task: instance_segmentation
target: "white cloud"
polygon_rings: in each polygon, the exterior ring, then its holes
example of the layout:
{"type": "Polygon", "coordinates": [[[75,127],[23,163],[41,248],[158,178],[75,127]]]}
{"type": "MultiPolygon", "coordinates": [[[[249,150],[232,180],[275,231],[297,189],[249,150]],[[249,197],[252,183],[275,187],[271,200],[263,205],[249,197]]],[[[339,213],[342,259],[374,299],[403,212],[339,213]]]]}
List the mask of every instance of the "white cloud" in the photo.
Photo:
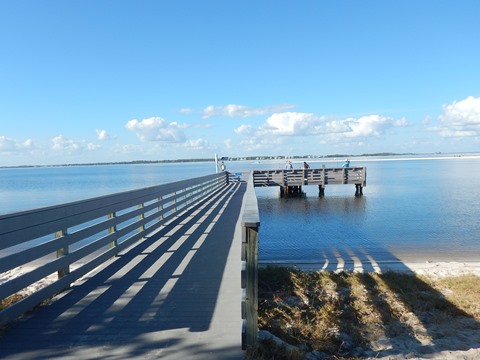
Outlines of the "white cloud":
{"type": "Polygon", "coordinates": [[[63,135],[59,135],[51,139],[52,143],[52,150],[70,155],[77,153],[80,153],[82,150],[93,151],[98,149],[102,146],[89,142],[84,141],[86,140],[74,140],[67,138],[63,135]]]}
{"type": "Polygon", "coordinates": [[[27,140],[19,145],[21,149],[22,148],[30,149],[34,148],[34,144],[32,139],[29,139],[27,140]]]}
{"type": "Polygon", "coordinates": [[[0,153],[5,154],[16,153],[31,150],[35,148],[33,141],[30,139],[25,140],[27,141],[21,142],[11,138],[4,136],[0,136],[0,153]]]}
{"type": "Polygon", "coordinates": [[[286,136],[311,135],[316,133],[318,128],[325,119],[310,113],[284,112],[286,113],[275,113],[269,117],[264,125],[260,126],[258,130],[261,134],[286,136]]]}
{"type": "Polygon", "coordinates": [[[372,137],[378,137],[384,134],[388,129],[396,127],[401,127],[408,124],[404,118],[396,120],[392,118],[378,115],[369,115],[358,118],[349,118],[340,122],[345,128],[350,130],[341,132],[345,137],[352,138],[365,137],[363,138],[372,137]]]}
{"type": "Polygon", "coordinates": [[[87,145],[86,143],[86,149],[90,151],[93,151],[98,149],[102,147],[101,146],[97,144],[92,143],[88,143],[87,145]]]}
{"type": "Polygon", "coordinates": [[[100,140],[106,140],[110,139],[110,135],[108,134],[106,130],[102,130],[98,129],[96,131],[97,135],[97,139],[100,140]]]}
{"type": "Polygon", "coordinates": [[[255,133],[255,129],[250,125],[246,124],[242,124],[242,125],[234,130],[235,132],[236,133],[243,136],[247,136],[252,135],[255,133]]]}
{"type": "MultiPolygon", "coordinates": [[[[334,120],[326,123],[324,128],[323,131],[328,134],[337,134],[335,133],[344,134],[352,131],[352,128],[350,127],[348,122],[344,120],[334,120]]],[[[319,131],[320,132],[318,128],[317,131],[319,131]]]]}
{"type": "Polygon", "coordinates": [[[0,136],[0,150],[3,152],[8,152],[16,150],[17,146],[17,142],[14,140],[5,136],[0,136]]]}
{"type": "Polygon", "coordinates": [[[349,118],[342,120],[333,120],[327,121],[326,117],[320,117],[309,113],[305,113],[285,112],[287,113],[274,114],[262,125],[258,129],[257,133],[263,135],[300,136],[325,135],[334,135],[338,140],[338,137],[352,138],[363,137],[379,137],[391,128],[404,126],[408,123],[403,118],[398,120],[391,118],[378,115],[371,115],[358,118],[349,118]]]}
{"type": "Polygon", "coordinates": [[[241,105],[230,104],[223,106],[215,106],[211,105],[207,107],[203,110],[203,119],[214,117],[245,118],[255,116],[270,114],[287,110],[293,108],[293,105],[289,105],[285,104],[255,108],[250,107],[241,105]]]}
{"type": "Polygon", "coordinates": [[[194,113],[194,109],[188,108],[181,108],[180,110],[179,108],[179,113],[184,114],[189,114],[194,113]]]}
{"type": "Polygon", "coordinates": [[[205,139],[199,138],[200,139],[193,140],[189,140],[184,143],[183,146],[190,149],[195,150],[203,150],[208,148],[208,143],[205,139]]]}
{"type": "Polygon", "coordinates": [[[438,119],[440,124],[436,127],[431,127],[429,130],[438,131],[441,136],[448,137],[461,137],[480,136],[480,98],[477,98],[470,96],[465,99],[460,101],[456,101],[451,104],[441,106],[443,109],[443,114],[438,119]]]}
{"type": "Polygon", "coordinates": [[[379,137],[397,127],[407,126],[406,119],[395,119],[378,115],[372,115],[355,118],[349,118],[341,120],[329,120],[325,117],[317,116],[311,113],[285,112],[272,114],[263,124],[255,128],[248,124],[244,124],[235,129],[235,133],[242,136],[241,144],[249,150],[272,149],[280,145],[284,146],[288,144],[293,145],[292,140],[297,139],[303,143],[303,138],[310,137],[317,144],[331,144],[335,145],[339,142],[352,141],[359,142],[374,137],[379,137]]]}
{"type": "Polygon", "coordinates": [[[79,142],[76,142],[70,139],[65,138],[63,135],[59,135],[53,138],[52,139],[52,149],[55,151],[64,151],[70,154],[74,152],[79,150],[81,147],[79,142]]]}
{"type": "Polygon", "coordinates": [[[187,126],[175,122],[167,123],[163,118],[157,117],[152,117],[139,121],[135,119],[128,121],[125,127],[129,130],[135,133],[140,140],[145,141],[177,142],[181,142],[185,141],[186,137],[181,129],[187,126]]]}
{"type": "Polygon", "coordinates": [[[286,149],[282,146],[287,142],[288,137],[251,137],[242,139],[239,143],[244,147],[246,151],[256,151],[264,149],[268,149],[275,148],[279,146],[284,150],[286,149]]]}

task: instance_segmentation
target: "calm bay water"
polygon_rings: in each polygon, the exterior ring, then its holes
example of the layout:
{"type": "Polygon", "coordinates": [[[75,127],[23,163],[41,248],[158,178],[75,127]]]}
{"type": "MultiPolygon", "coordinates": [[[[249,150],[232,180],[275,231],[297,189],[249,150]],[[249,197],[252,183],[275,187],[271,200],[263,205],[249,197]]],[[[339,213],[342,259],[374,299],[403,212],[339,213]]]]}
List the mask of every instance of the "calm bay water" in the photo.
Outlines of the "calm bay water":
{"type": "Polygon", "coordinates": [[[354,187],[346,185],[327,186],[325,198],[316,197],[318,190],[313,187],[306,187],[306,198],[274,199],[274,189],[261,189],[257,191],[261,216],[261,260],[268,262],[312,262],[359,259],[363,262],[372,259],[376,261],[407,260],[458,260],[478,259],[480,252],[480,159],[455,159],[450,160],[385,161],[364,163],[367,167],[367,186],[364,190],[364,197],[354,198],[354,187]]]}
{"type": "MultiPolygon", "coordinates": [[[[382,161],[370,159],[352,161],[351,166],[367,166],[367,186],[362,197],[354,197],[354,185],[327,185],[324,198],[319,198],[317,186],[304,186],[305,196],[300,198],[279,198],[279,188],[256,188],[261,220],[259,254],[260,260],[266,262],[288,262],[313,263],[337,259],[373,259],[377,261],[402,259],[449,260],[461,261],[478,258],[480,252],[480,158],[470,158],[382,161]]],[[[73,201],[205,175],[214,172],[214,163],[183,163],[178,164],[124,165],[9,169],[0,169],[0,214],[73,201]]],[[[282,167],[284,162],[255,164],[247,162],[227,162],[227,170],[234,172],[255,169],[269,169],[282,167]]],[[[327,163],[326,166],[339,166],[341,162],[327,163]]],[[[312,167],[321,167],[321,163],[311,163],[312,167]]]]}
{"type": "Polygon", "coordinates": [[[96,166],[39,167],[35,168],[8,168],[0,169],[0,214],[80,200],[125,191],[137,189],[214,173],[216,168],[210,163],[175,163],[169,164],[116,165],[96,166]]]}

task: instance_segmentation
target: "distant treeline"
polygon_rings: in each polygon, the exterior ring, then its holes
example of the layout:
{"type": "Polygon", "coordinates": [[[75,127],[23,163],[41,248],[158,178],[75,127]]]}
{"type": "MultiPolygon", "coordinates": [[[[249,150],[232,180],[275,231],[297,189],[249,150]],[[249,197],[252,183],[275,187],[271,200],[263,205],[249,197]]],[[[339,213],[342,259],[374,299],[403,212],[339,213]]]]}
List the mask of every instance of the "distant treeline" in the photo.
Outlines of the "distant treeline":
{"type": "MultiPolygon", "coordinates": [[[[212,162],[216,161],[212,158],[183,159],[167,160],[137,160],[133,161],[111,162],[87,163],[67,164],[45,165],[30,165],[8,166],[0,166],[0,168],[26,168],[49,167],[58,167],[81,166],[94,166],[117,165],[128,165],[151,164],[178,163],[203,162],[212,162]]],[[[414,153],[392,153],[385,152],[381,153],[375,153],[358,155],[346,154],[316,155],[298,155],[288,156],[284,155],[270,156],[256,156],[234,157],[226,157],[229,161],[256,160],[268,160],[283,159],[287,158],[292,159],[301,159],[308,158],[312,159],[317,158],[350,158],[362,156],[404,156],[419,155],[414,153]]]]}
{"type": "Polygon", "coordinates": [[[322,158],[351,158],[355,157],[376,156],[406,156],[419,155],[414,153],[392,153],[384,152],[382,153],[374,153],[357,155],[349,154],[341,154],[319,155],[297,155],[287,156],[283,155],[271,156],[257,156],[235,157],[230,157],[229,160],[265,160],[286,159],[284,158],[293,159],[306,159],[311,158],[309,159],[322,158]]]}
{"type": "Polygon", "coordinates": [[[213,162],[214,159],[209,158],[207,159],[187,159],[165,160],[138,160],[132,161],[110,162],[86,163],[61,164],[47,165],[30,165],[8,166],[0,166],[0,168],[26,168],[49,167],[63,167],[86,166],[97,166],[120,165],[126,165],[149,164],[174,163],[199,162],[213,162]]]}

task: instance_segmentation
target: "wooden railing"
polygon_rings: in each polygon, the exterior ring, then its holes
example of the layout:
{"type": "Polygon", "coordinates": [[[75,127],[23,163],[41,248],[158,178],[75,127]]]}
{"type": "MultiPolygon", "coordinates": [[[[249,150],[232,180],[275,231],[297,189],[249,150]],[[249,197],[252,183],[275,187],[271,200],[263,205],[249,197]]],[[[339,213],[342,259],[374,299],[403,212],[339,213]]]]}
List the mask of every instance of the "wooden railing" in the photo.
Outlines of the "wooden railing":
{"type": "Polygon", "coordinates": [[[242,347],[244,350],[255,345],[257,341],[258,325],[258,321],[257,317],[258,311],[258,278],[257,274],[258,262],[258,232],[260,224],[258,204],[254,188],[253,173],[247,179],[247,187],[244,198],[244,202],[242,216],[242,274],[241,281],[243,290],[242,301],[242,317],[243,321],[242,338],[242,347]]]}
{"type": "Polygon", "coordinates": [[[323,167],[321,168],[281,170],[257,170],[253,172],[254,184],[255,187],[268,186],[289,186],[318,185],[324,187],[329,184],[353,184],[362,186],[366,186],[366,167],[347,167],[329,168],[323,167]]]}
{"type": "Polygon", "coordinates": [[[12,320],[57,293],[69,287],[72,283],[120,252],[140,240],[194,203],[201,201],[227,184],[229,180],[227,172],[131,191],[55,206],[0,216],[0,275],[12,273],[21,267],[29,271],[0,283],[0,299],[4,299],[53,275],[56,279],[28,296],[0,311],[0,325],[12,320]]]}

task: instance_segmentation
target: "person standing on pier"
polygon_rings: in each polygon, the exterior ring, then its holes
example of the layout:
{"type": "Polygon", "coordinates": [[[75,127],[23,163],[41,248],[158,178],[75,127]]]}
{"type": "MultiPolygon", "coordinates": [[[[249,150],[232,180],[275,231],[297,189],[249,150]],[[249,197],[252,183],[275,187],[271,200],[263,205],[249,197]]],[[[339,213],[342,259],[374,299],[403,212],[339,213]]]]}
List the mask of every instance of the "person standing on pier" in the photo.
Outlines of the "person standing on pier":
{"type": "Polygon", "coordinates": [[[288,160],[285,165],[285,169],[289,170],[293,169],[293,166],[290,160],[288,160]]]}
{"type": "Polygon", "coordinates": [[[304,161],[303,165],[304,169],[310,169],[310,168],[309,164],[304,161]]]}

